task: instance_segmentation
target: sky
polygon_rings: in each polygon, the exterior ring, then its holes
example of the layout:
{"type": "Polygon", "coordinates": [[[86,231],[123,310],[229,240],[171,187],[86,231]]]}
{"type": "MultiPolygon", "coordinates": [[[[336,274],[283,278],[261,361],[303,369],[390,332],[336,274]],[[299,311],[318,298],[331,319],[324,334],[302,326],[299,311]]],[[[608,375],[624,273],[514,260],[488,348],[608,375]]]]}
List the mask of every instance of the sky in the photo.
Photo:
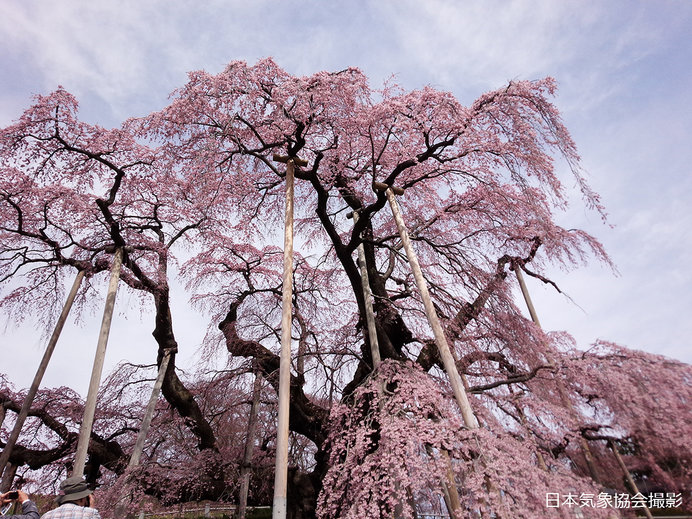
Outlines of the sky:
{"type": "MultiPolygon", "coordinates": [[[[625,0],[407,1],[187,1],[177,0],[69,1],[3,0],[0,21],[0,127],[10,124],[30,105],[32,95],[49,93],[60,84],[79,99],[81,118],[111,128],[129,117],[143,116],[166,105],[170,92],[183,85],[190,70],[221,71],[232,59],[253,62],[270,55],[287,72],[300,76],[358,66],[376,87],[392,77],[407,90],[430,86],[451,92],[467,105],[484,92],[504,86],[509,81],[554,76],[560,87],[555,101],[577,145],[591,186],[600,193],[609,216],[607,225],[581,205],[578,196],[559,221],[564,227],[586,229],[603,243],[618,271],[597,263],[570,272],[555,269],[550,275],[569,298],[531,279],[528,284],[544,329],[569,331],[583,349],[599,338],[692,363],[692,323],[691,266],[692,138],[692,2],[625,0]]],[[[45,386],[67,385],[85,395],[100,322],[99,311],[67,324],[43,382],[45,386]]],[[[47,341],[29,308],[26,321],[19,326],[0,315],[0,369],[17,387],[28,387],[47,341]]],[[[154,362],[151,317],[130,310],[137,304],[124,293],[118,300],[106,358],[106,373],[123,359],[145,364],[154,362]]],[[[194,367],[207,322],[180,298],[174,301],[173,316],[180,345],[179,364],[194,367]]]]}

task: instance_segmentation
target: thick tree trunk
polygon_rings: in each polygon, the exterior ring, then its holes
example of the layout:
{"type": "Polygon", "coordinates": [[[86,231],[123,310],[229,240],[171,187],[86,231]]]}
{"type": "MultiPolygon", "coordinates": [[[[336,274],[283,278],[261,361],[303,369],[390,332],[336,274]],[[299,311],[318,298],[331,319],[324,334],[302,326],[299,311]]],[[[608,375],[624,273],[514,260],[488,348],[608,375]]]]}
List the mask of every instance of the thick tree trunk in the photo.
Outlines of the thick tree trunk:
{"type": "MultiPolygon", "coordinates": [[[[160,365],[167,350],[171,353],[162,386],[162,394],[166,400],[184,420],[187,426],[197,439],[197,447],[200,451],[209,450],[218,454],[218,448],[215,434],[209,422],[204,415],[193,395],[178,377],[175,368],[176,354],[178,347],[173,330],[169,301],[169,294],[166,286],[154,295],[156,310],[154,336],[159,348],[157,363],[160,365]]],[[[217,499],[225,488],[224,470],[219,459],[219,463],[208,466],[205,474],[199,474],[199,478],[208,480],[203,495],[186,496],[191,499],[217,499]]]]}
{"type": "MultiPolygon", "coordinates": [[[[176,353],[171,353],[162,388],[163,395],[166,399],[186,421],[190,429],[198,439],[198,446],[200,450],[208,449],[217,450],[216,440],[213,430],[203,414],[193,396],[178,377],[175,370],[176,353]]],[[[178,346],[173,331],[169,302],[168,290],[164,290],[159,294],[155,296],[156,310],[156,325],[153,335],[159,347],[158,364],[162,362],[163,356],[166,351],[177,352],[178,346]]]]}
{"type": "MultiPolygon", "coordinates": [[[[227,350],[234,356],[245,357],[253,359],[262,375],[278,394],[278,380],[279,356],[270,351],[257,341],[245,340],[238,335],[236,325],[238,308],[248,293],[231,304],[228,313],[218,326],[224,336],[227,350]]],[[[291,395],[290,400],[290,418],[289,425],[291,430],[303,435],[312,441],[320,448],[326,439],[325,427],[329,416],[328,410],[315,404],[307,397],[299,380],[295,377],[291,377],[290,386],[291,395]]]]}

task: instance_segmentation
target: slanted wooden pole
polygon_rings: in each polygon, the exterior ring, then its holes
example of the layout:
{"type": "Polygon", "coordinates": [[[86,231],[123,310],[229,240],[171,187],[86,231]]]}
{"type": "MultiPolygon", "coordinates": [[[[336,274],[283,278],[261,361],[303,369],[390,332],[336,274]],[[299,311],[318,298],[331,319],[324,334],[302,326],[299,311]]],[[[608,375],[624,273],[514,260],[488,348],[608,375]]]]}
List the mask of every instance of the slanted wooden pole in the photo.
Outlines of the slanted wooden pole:
{"type": "MultiPolygon", "coordinates": [[[[630,490],[635,494],[640,493],[638,488],[636,484],[624,462],[619,452],[615,443],[612,439],[609,439],[608,442],[610,448],[614,454],[619,465],[630,487],[630,490]]],[[[645,504],[642,509],[648,519],[654,519],[648,507],[645,504]]]]}
{"type": "MultiPolygon", "coordinates": [[[[363,243],[361,242],[357,248],[359,265],[361,276],[363,294],[370,348],[373,365],[373,371],[377,369],[381,362],[381,359],[376,329],[375,319],[372,301],[372,294],[370,288],[363,243]]],[[[448,465],[447,480],[442,479],[444,498],[450,517],[455,518],[454,510],[460,507],[460,502],[447,452],[443,451],[447,458],[448,465]]],[[[358,222],[358,211],[356,211],[346,216],[354,218],[354,224],[358,222]]],[[[414,500],[409,488],[407,492],[409,500],[414,500]]],[[[382,384],[379,389],[381,397],[384,392],[382,384]]],[[[428,453],[432,455],[432,449],[428,449],[428,453]]],[[[380,405],[384,404],[381,400],[380,405]]],[[[395,510],[395,516],[398,516],[395,510]]]]}
{"type": "Polygon", "coordinates": [[[286,163],[286,193],[284,251],[283,258],[284,262],[282,292],[281,346],[279,376],[279,395],[275,472],[273,507],[272,515],[273,519],[285,519],[287,506],[288,454],[290,394],[290,384],[292,308],[293,244],[294,181],[294,164],[307,165],[306,161],[293,157],[274,155],[273,160],[279,162],[286,163]]]}
{"type": "MultiPolygon", "coordinates": [[[[376,370],[381,362],[381,358],[379,348],[372,299],[372,294],[370,288],[364,249],[362,241],[357,248],[358,258],[360,269],[367,325],[370,348],[373,365],[373,370],[376,370]]],[[[354,224],[358,222],[358,211],[352,213],[354,224]]]]}
{"type": "Polygon", "coordinates": [[[235,514],[236,519],[245,519],[246,513],[248,492],[251,473],[253,452],[257,426],[258,422],[258,414],[260,401],[262,378],[257,369],[254,380],[251,407],[248,422],[247,434],[244,452],[243,461],[240,472],[240,485],[238,506],[235,514]]]}
{"type": "Polygon", "coordinates": [[[1,480],[0,484],[3,489],[2,493],[6,492],[10,489],[16,475],[18,467],[15,463],[8,462],[5,471],[1,480]]]}
{"type": "MultiPolygon", "coordinates": [[[[461,504],[454,473],[449,452],[445,449],[440,449],[440,456],[444,459],[446,466],[446,471],[445,476],[440,478],[443,494],[443,499],[450,518],[454,519],[458,519],[457,511],[461,511],[461,504]]],[[[430,445],[426,445],[425,448],[427,453],[430,457],[434,457],[433,449],[430,445]]]]}
{"type": "Polygon", "coordinates": [[[165,375],[168,367],[170,358],[175,352],[176,348],[166,348],[164,352],[158,371],[157,375],[143,419],[138,434],[137,438],[127,469],[131,469],[139,465],[145,442],[153,417],[156,407],[165,375]]]}
{"type": "Polygon", "coordinates": [[[107,295],[92,371],[82,423],[80,429],[78,444],[72,476],[82,476],[84,471],[89,443],[92,430],[96,406],[96,401],[101,378],[116,296],[123,258],[123,249],[119,247],[115,251],[107,295]]]}
{"type": "MultiPolygon", "coordinates": [[[[76,276],[72,286],[53,331],[34,378],[31,386],[25,398],[7,443],[0,456],[0,476],[4,473],[5,469],[22,428],[39,387],[70,311],[78,290],[85,275],[84,270],[79,270],[76,276]]],[[[1,488],[2,493],[9,489],[1,488]]]]}
{"type": "MultiPolygon", "coordinates": [[[[139,465],[143,451],[146,438],[151,424],[170,359],[171,355],[176,352],[177,348],[167,348],[164,352],[158,372],[138,434],[126,471],[123,486],[126,489],[131,477],[130,471],[139,465]]],[[[115,519],[121,519],[126,517],[128,509],[131,503],[131,499],[127,494],[123,494],[114,508],[114,515],[115,519]]]]}
{"type": "Polygon", "coordinates": [[[450,518],[457,519],[459,517],[458,513],[462,510],[461,505],[460,498],[457,487],[456,481],[448,451],[442,448],[441,453],[446,461],[446,483],[443,479],[443,487],[445,502],[450,518]]]}
{"type": "MultiPolygon", "coordinates": [[[[541,329],[541,326],[521,270],[521,266],[517,265],[514,268],[515,273],[526,304],[533,322],[541,329]]],[[[586,439],[580,436],[580,445],[591,477],[595,482],[600,483],[594,460],[593,455],[586,439]]],[[[576,420],[577,414],[572,403],[567,394],[562,380],[555,376],[555,379],[562,404],[572,415],[576,420]]],[[[555,360],[546,346],[545,351],[546,358],[551,365],[555,366],[555,360]]]]}
{"type": "Polygon", "coordinates": [[[443,366],[448,375],[454,396],[460,409],[466,427],[470,429],[478,428],[479,424],[473,412],[465,389],[462,380],[451,352],[428,291],[427,282],[423,276],[417,256],[411,244],[407,229],[394,193],[403,194],[403,190],[394,188],[385,184],[375,183],[373,188],[384,191],[388,200],[418,289],[422,297],[426,315],[433,332],[443,366]]]}
{"type": "MultiPolygon", "coordinates": [[[[519,285],[530,315],[533,322],[540,328],[542,328],[541,324],[531,298],[521,270],[521,268],[518,264],[514,269],[519,285]]],[[[549,359],[549,361],[552,365],[552,360],[549,359]]]]}
{"type": "MultiPolygon", "coordinates": [[[[413,248],[395,195],[404,193],[403,189],[394,187],[379,183],[373,183],[376,190],[384,191],[389,203],[418,289],[422,298],[427,319],[433,331],[435,340],[444,368],[448,375],[454,395],[461,412],[466,427],[470,429],[477,429],[479,425],[471,406],[460,374],[457,368],[432,301],[415,252],[413,248]]],[[[460,506],[459,498],[451,467],[448,466],[447,480],[444,484],[445,503],[451,517],[456,517],[455,512],[460,506]]]]}

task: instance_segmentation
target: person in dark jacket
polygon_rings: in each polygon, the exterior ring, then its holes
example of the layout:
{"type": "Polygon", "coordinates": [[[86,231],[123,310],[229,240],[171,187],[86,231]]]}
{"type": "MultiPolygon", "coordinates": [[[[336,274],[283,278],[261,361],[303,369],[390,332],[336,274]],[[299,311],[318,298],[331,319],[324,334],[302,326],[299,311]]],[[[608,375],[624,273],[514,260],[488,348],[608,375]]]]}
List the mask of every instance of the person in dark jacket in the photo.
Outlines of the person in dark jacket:
{"type": "Polygon", "coordinates": [[[2,519],[39,519],[39,515],[37,507],[35,503],[29,499],[29,496],[24,492],[20,490],[16,490],[17,496],[16,498],[11,497],[11,491],[0,495],[0,508],[4,509],[6,505],[16,501],[21,504],[22,512],[21,514],[13,515],[4,515],[2,519]]]}

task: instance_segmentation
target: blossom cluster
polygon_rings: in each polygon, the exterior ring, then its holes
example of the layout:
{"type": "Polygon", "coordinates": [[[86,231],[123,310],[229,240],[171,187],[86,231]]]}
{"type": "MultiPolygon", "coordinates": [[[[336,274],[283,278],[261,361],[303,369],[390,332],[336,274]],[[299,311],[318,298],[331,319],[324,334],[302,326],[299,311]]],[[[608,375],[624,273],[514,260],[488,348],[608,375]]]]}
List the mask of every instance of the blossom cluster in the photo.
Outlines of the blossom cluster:
{"type": "Polygon", "coordinates": [[[631,496],[625,493],[619,493],[611,494],[604,492],[597,494],[586,493],[576,494],[570,493],[562,494],[557,493],[546,493],[546,507],[551,508],[570,507],[613,508],[619,509],[640,508],[677,508],[682,506],[682,493],[669,493],[658,492],[650,493],[646,496],[639,492],[631,496]]]}

